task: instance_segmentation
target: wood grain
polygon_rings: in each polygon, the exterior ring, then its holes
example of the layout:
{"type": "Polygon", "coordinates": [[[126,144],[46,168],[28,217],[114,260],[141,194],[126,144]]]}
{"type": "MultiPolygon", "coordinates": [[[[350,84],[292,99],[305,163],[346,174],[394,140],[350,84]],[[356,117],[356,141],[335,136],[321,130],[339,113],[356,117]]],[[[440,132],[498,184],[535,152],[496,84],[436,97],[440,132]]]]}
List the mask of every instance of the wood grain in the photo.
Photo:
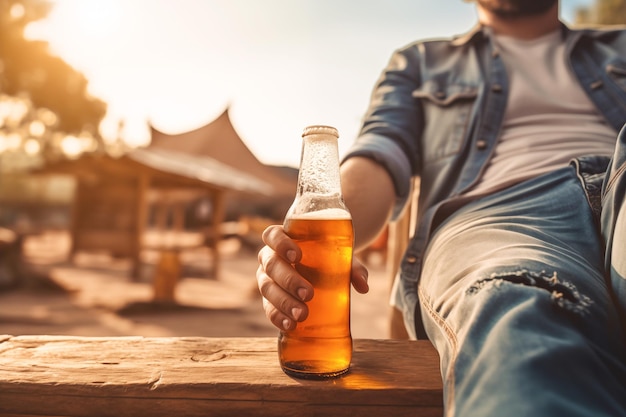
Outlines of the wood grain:
{"type": "Polygon", "coordinates": [[[350,372],[343,377],[325,381],[313,381],[291,378],[282,372],[277,359],[276,338],[178,338],[25,336],[13,337],[0,335],[0,415],[89,416],[357,416],[442,416],[442,387],[436,352],[428,341],[388,340],[355,340],[353,362],[350,372]]]}

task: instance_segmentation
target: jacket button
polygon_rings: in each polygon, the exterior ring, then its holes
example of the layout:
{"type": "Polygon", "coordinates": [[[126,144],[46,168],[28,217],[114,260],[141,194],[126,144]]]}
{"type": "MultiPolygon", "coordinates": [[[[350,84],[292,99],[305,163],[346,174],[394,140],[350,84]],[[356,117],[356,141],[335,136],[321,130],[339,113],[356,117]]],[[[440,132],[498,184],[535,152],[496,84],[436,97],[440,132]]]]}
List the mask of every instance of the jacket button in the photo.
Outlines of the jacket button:
{"type": "Polygon", "coordinates": [[[415,264],[417,261],[417,257],[413,256],[408,256],[406,260],[409,264],[415,264]]]}
{"type": "Polygon", "coordinates": [[[480,150],[484,150],[487,149],[488,144],[487,143],[485,140],[478,140],[476,143],[476,148],[480,150]]]}
{"type": "Polygon", "coordinates": [[[498,93],[502,91],[503,90],[502,85],[498,84],[494,84],[491,89],[492,89],[493,92],[498,92],[498,93]]]}

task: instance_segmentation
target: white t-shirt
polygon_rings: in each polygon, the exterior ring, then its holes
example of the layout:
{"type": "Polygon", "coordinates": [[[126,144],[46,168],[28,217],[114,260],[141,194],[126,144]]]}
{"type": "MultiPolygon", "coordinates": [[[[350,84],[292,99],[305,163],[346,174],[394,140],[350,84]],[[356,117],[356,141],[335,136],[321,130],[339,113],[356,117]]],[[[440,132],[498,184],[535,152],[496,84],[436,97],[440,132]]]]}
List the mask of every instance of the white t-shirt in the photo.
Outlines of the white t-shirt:
{"type": "Polygon", "coordinates": [[[611,156],[614,151],[617,133],[596,109],[578,83],[566,60],[565,44],[561,29],[533,40],[523,40],[502,36],[495,36],[495,45],[506,66],[510,88],[507,106],[497,146],[480,180],[466,195],[486,194],[553,170],[569,163],[572,158],[585,155],[611,156]]]}

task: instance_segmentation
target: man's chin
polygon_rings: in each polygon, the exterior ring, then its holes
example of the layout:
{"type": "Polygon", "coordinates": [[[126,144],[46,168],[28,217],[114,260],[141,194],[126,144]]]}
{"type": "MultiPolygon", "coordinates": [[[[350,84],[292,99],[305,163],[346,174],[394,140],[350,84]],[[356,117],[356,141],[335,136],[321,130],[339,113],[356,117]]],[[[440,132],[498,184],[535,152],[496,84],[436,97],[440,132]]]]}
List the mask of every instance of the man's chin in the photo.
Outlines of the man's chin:
{"type": "Polygon", "coordinates": [[[480,6],[497,16],[503,18],[511,19],[535,16],[544,14],[554,6],[559,0],[476,0],[480,6]]]}

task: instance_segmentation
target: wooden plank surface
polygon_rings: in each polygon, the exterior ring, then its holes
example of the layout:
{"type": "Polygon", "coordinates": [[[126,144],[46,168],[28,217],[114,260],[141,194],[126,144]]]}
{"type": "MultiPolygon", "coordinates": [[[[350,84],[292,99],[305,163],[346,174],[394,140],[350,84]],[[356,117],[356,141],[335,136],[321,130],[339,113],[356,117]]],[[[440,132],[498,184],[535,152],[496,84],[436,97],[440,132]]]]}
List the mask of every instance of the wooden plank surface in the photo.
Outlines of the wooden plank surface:
{"type": "Polygon", "coordinates": [[[442,416],[442,388],[436,352],[428,341],[355,340],[353,362],[350,372],[343,377],[325,381],[298,380],[284,374],[278,363],[275,338],[154,338],[132,337],[94,338],[60,336],[0,336],[0,415],[91,416],[350,416],[442,416]]]}

